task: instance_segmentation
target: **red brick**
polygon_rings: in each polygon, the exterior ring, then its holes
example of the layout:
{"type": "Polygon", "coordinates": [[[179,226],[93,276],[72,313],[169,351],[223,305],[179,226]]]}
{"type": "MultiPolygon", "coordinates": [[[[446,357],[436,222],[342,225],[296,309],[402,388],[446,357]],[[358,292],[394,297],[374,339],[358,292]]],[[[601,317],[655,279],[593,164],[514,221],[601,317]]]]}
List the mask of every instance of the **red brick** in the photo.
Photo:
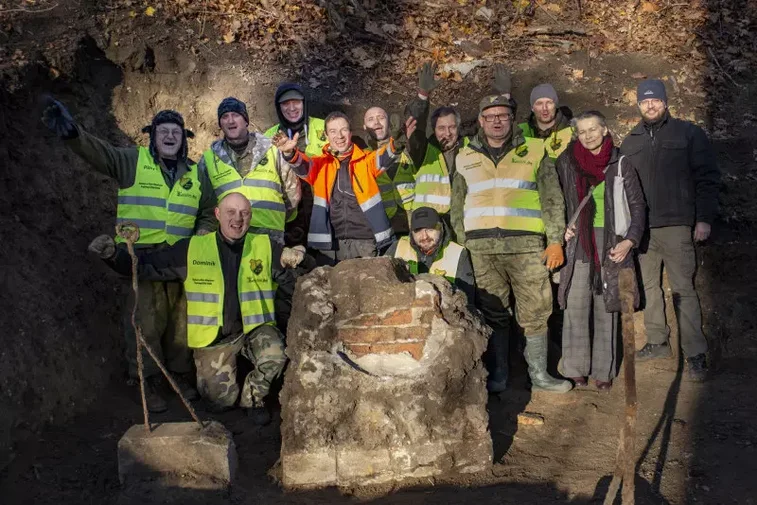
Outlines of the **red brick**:
{"type": "Polygon", "coordinates": [[[350,344],[347,346],[354,355],[361,356],[372,353],[379,354],[398,354],[404,352],[408,352],[414,359],[419,360],[421,359],[425,345],[424,343],[417,342],[415,343],[390,343],[368,344],[350,344]]]}
{"type": "Polygon", "coordinates": [[[401,325],[412,324],[413,320],[413,316],[412,309],[401,309],[390,312],[384,315],[378,314],[366,314],[346,320],[340,321],[339,326],[360,326],[365,327],[401,325]]]}
{"type": "Polygon", "coordinates": [[[411,340],[416,340],[425,341],[428,337],[430,331],[429,327],[418,326],[404,327],[389,327],[353,328],[338,328],[337,335],[338,340],[348,344],[355,343],[360,344],[383,343],[393,343],[398,341],[411,340]]]}

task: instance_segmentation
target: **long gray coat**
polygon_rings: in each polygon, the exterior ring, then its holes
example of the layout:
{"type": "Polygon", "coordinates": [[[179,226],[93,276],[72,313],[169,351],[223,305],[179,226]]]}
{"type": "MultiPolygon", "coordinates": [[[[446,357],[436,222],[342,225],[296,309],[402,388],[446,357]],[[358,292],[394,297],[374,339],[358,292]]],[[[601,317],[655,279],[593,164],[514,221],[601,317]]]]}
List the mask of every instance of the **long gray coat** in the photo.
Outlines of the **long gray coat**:
{"type": "MultiPolygon", "coordinates": [[[[613,184],[614,178],[618,173],[619,149],[614,147],[605,175],[606,180],[604,196],[604,244],[596,244],[600,249],[601,274],[606,312],[619,312],[621,308],[618,281],[618,276],[620,268],[634,268],[633,254],[629,253],[622,263],[616,264],[609,259],[609,251],[623,239],[632,239],[635,249],[640,244],[646,225],[646,206],[643,193],[636,169],[627,158],[623,158],[623,169],[624,185],[631,215],[631,224],[625,238],[615,235],[613,184]]],[[[570,219],[580,203],[576,186],[578,162],[573,153],[574,139],[557,159],[556,166],[565,199],[567,217],[566,221],[570,219]]],[[[571,285],[579,239],[578,234],[566,244],[566,262],[560,274],[560,283],[558,293],[558,302],[561,308],[565,308],[568,293],[571,285]]],[[[582,212],[596,212],[595,203],[591,200],[582,212]]],[[[639,306],[639,290],[636,286],[635,299],[635,307],[639,306]]]]}

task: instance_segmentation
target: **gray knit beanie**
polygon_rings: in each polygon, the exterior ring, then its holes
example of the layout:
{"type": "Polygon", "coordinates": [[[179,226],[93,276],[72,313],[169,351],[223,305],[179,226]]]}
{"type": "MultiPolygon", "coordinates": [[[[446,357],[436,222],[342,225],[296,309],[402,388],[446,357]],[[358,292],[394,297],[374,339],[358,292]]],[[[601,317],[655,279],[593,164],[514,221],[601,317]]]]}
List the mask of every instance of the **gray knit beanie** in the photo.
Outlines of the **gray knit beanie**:
{"type": "Polygon", "coordinates": [[[540,84],[533,88],[530,95],[530,103],[532,108],[536,101],[542,98],[549,98],[554,102],[557,107],[558,103],[558,96],[556,91],[551,84],[546,83],[544,84],[540,84]]]}

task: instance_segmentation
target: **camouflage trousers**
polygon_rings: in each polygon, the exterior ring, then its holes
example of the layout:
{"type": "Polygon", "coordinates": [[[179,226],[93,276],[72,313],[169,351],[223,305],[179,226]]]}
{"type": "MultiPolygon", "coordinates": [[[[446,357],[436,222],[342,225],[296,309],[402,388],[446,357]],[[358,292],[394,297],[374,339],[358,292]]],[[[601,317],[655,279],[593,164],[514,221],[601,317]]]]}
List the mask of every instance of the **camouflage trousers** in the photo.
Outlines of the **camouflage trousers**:
{"type": "MultiPolygon", "coordinates": [[[[137,311],[137,323],[141,327],[144,338],[170,372],[181,374],[192,372],[192,353],[187,344],[186,311],[186,299],[182,282],[162,282],[138,281],[139,297],[137,311]]],[[[130,377],[138,378],[135,334],[131,322],[131,314],[134,302],[134,295],[129,283],[127,300],[123,309],[123,318],[126,353],[130,377]]],[[[162,373],[147,352],[143,350],[144,377],[150,377],[162,373]]]]}
{"type": "Polygon", "coordinates": [[[233,407],[239,397],[239,407],[246,408],[262,406],[264,397],[268,394],[273,380],[280,376],[286,363],[283,336],[275,326],[266,324],[257,327],[250,332],[227,338],[211,346],[194,350],[194,358],[197,371],[197,388],[203,399],[214,407],[221,409],[233,407]],[[240,397],[240,390],[237,380],[237,359],[240,354],[251,362],[254,368],[245,378],[240,397]]]}
{"type": "Polygon", "coordinates": [[[540,253],[535,252],[508,254],[483,254],[471,252],[471,256],[476,284],[477,305],[482,312],[487,323],[493,331],[485,358],[490,371],[496,369],[507,370],[509,343],[511,309],[510,296],[514,293],[516,321],[524,329],[525,337],[547,335],[547,323],[552,311],[552,292],[548,270],[542,262],[540,253]]]}

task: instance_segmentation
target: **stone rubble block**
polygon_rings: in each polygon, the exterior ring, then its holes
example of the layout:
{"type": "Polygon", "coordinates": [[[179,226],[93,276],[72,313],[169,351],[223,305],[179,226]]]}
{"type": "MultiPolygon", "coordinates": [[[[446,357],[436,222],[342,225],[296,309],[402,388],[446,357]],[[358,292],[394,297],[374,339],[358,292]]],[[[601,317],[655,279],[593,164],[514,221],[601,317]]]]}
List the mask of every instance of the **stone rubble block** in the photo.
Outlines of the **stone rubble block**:
{"type": "Polygon", "coordinates": [[[465,294],[455,292],[448,282],[439,276],[423,275],[412,278],[403,263],[386,257],[345,261],[334,267],[318,268],[298,282],[289,326],[287,354],[291,361],[281,395],[282,411],[282,475],[285,488],[364,485],[414,478],[483,471],[492,464],[492,448],[486,409],[485,369],[481,359],[490,330],[466,308],[465,294]]]}
{"type": "Polygon", "coordinates": [[[215,487],[221,489],[227,487],[233,480],[237,467],[237,454],[231,433],[219,422],[211,421],[203,429],[193,422],[184,422],[162,423],[154,425],[152,431],[148,432],[142,424],[132,426],[118,442],[118,466],[120,483],[124,484],[142,480],[159,480],[164,477],[180,475],[189,475],[204,489],[215,487]]]}

